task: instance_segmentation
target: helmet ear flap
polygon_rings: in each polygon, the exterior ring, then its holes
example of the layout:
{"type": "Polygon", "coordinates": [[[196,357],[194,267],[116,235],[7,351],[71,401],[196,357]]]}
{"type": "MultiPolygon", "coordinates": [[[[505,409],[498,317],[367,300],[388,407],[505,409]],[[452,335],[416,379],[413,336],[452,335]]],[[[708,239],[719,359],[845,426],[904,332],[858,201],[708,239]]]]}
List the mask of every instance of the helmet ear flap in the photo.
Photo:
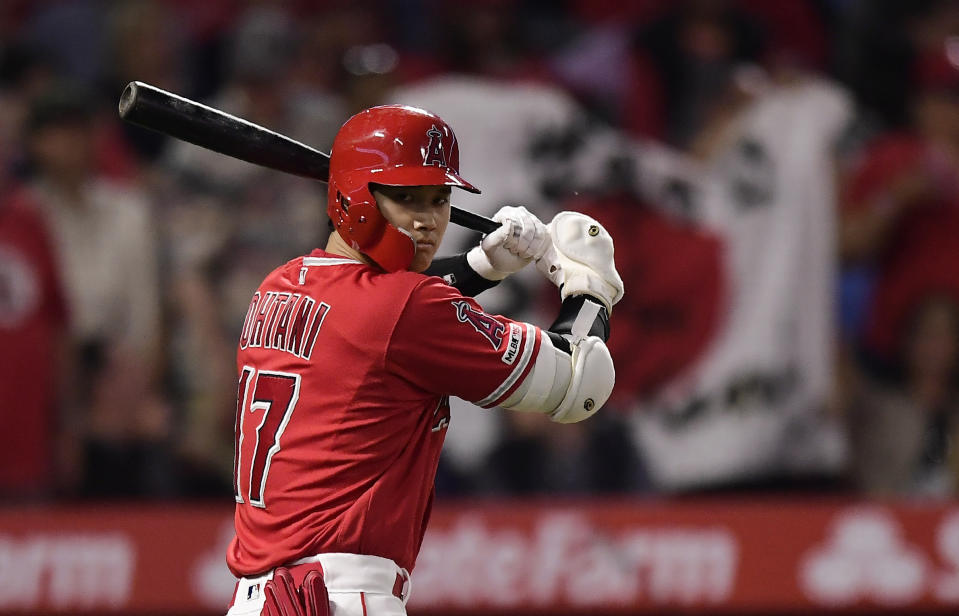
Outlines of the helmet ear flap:
{"type": "Polygon", "coordinates": [[[355,249],[366,255],[387,271],[396,271],[408,268],[415,254],[415,242],[409,234],[389,223],[380,211],[373,195],[365,183],[351,190],[330,180],[328,213],[334,225],[334,229],[355,249]]]}
{"type": "Polygon", "coordinates": [[[349,227],[347,231],[348,238],[362,251],[366,252],[380,240],[387,225],[389,224],[380,212],[376,203],[368,200],[357,200],[350,206],[349,227]]]}
{"type": "Polygon", "coordinates": [[[409,233],[386,222],[383,232],[379,241],[365,252],[373,260],[386,271],[398,271],[407,269],[415,256],[416,245],[414,239],[409,233]]]}
{"type": "Polygon", "coordinates": [[[361,182],[352,187],[348,176],[337,182],[331,178],[329,183],[328,206],[328,213],[338,233],[355,248],[364,252],[378,241],[388,223],[379,210],[374,197],[365,184],[361,182]]]}

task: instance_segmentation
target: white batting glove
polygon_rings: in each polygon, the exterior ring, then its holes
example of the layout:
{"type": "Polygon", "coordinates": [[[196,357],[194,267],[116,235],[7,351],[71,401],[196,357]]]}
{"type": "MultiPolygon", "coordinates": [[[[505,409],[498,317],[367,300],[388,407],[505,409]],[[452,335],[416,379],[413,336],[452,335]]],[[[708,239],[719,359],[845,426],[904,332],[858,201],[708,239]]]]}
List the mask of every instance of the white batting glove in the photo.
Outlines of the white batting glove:
{"type": "Polygon", "coordinates": [[[501,280],[520,270],[532,261],[541,257],[550,246],[550,238],[546,225],[524,207],[504,206],[491,219],[502,224],[499,228],[485,236],[479,245],[471,249],[467,254],[468,263],[475,271],[488,280],[501,280]]]}
{"type": "Polygon", "coordinates": [[[599,222],[588,216],[576,212],[566,211],[556,215],[548,226],[551,243],[547,251],[537,262],[537,268],[560,289],[562,299],[577,295],[588,294],[602,301],[609,312],[624,295],[623,281],[616,270],[613,258],[614,250],[612,238],[599,222]]]}

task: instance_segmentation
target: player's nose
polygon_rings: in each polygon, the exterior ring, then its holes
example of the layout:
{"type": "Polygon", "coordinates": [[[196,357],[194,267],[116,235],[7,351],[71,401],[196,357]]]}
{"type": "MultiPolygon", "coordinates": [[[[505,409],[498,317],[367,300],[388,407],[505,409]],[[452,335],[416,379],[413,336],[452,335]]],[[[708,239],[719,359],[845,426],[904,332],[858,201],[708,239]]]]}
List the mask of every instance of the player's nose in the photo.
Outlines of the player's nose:
{"type": "Polygon", "coordinates": [[[432,230],[438,227],[438,213],[428,208],[423,210],[416,215],[414,219],[414,225],[418,228],[426,230],[432,230]]]}

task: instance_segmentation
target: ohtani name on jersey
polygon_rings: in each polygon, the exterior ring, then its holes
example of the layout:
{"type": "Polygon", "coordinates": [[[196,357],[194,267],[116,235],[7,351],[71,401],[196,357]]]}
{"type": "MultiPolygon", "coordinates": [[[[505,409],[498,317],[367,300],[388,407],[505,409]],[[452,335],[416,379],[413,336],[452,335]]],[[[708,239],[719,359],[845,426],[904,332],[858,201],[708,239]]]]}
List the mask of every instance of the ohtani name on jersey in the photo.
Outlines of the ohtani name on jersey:
{"type": "Polygon", "coordinates": [[[310,359],[318,333],[330,308],[329,304],[316,300],[308,295],[296,293],[270,291],[263,294],[257,290],[253,297],[244,322],[239,345],[241,349],[252,348],[274,349],[287,352],[303,359],[310,359]]]}

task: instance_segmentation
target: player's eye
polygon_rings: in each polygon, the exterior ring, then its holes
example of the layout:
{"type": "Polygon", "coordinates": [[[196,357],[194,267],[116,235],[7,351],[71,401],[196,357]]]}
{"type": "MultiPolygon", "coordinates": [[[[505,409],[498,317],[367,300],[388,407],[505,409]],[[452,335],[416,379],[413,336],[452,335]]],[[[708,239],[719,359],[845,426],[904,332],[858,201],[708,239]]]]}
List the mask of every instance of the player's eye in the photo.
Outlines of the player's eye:
{"type": "Polygon", "coordinates": [[[450,202],[451,193],[451,189],[445,187],[434,193],[433,203],[436,205],[442,206],[450,202]]]}

